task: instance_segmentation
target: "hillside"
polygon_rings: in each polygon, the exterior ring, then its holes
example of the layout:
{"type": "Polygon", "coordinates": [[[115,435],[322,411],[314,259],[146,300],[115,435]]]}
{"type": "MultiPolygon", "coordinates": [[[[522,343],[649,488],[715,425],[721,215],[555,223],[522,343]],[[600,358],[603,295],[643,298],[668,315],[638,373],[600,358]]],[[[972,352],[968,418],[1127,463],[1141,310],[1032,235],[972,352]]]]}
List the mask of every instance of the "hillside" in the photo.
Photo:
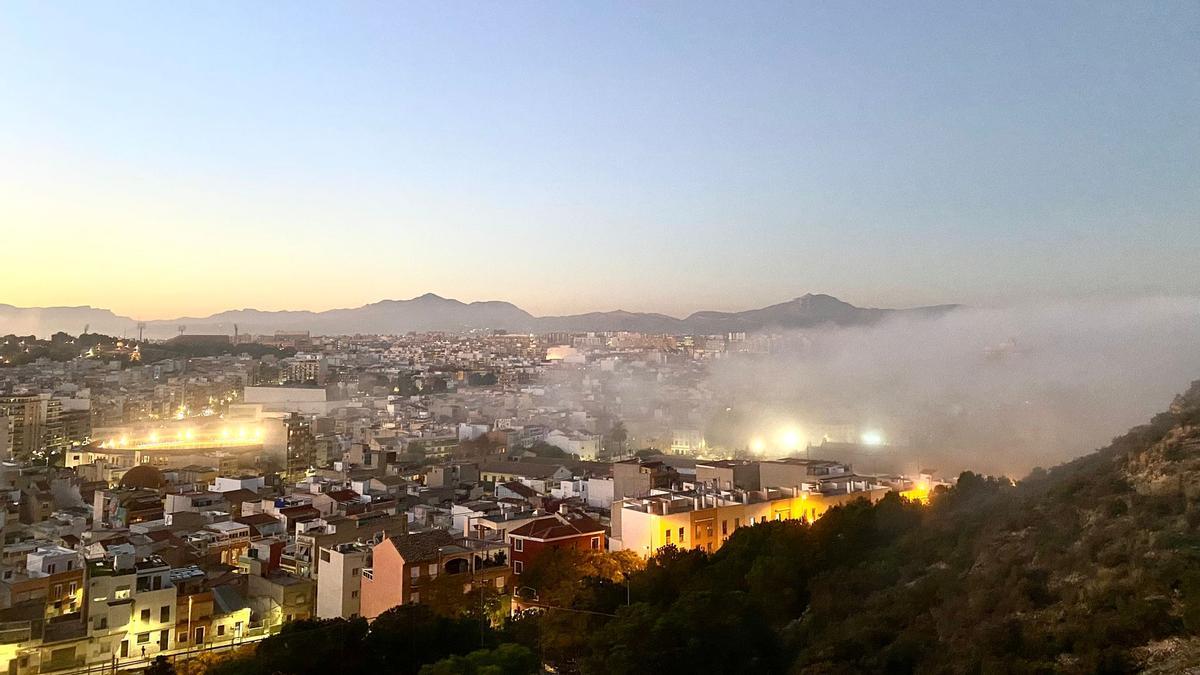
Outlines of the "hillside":
{"type": "MultiPolygon", "coordinates": [[[[499,301],[463,302],[429,293],[407,300],[386,300],[357,307],[324,311],[264,311],[253,309],[232,310],[207,316],[145,321],[145,338],[173,338],[182,324],[190,334],[233,334],[235,324],[242,334],[269,334],[278,331],[308,331],[315,335],[375,334],[400,334],[411,331],[463,332],[484,329],[500,329],[519,332],[584,331],[627,331],[681,334],[715,334],[775,328],[806,328],[825,324],[856,325],[874,322],[893,314],[938,315],[954,309],[954,305],[901,309],[859,308],[827,295],[805,295],[784,303],[740,312],[698,312],[684,319],[654,313],[618,311],[537,317],[511,303],[499,301]]],[[[0,334],[47,336],[58,331],[76,334],[88,325],[91,331],[118,336],[136,336],[138,320],[103,309],[85,307],[22,308],[0,304],[0,334]]]]}
{"type": "Polygon", "coordinates": [[[393,609],[368,629],[361,619],[301,623],[262,643],[252,654],[218,664],[211,672],[226,674],[323,673],[333,668],[410,673],[534,672],[538,660],[563,673],[862,673],[1060,673],[1185,672],[1200,664],[1200,380],[1165,411],[1095,453],[1018,482],[964,473],[954,488],[937,492],[926,507],[891,495],[876,505],[860,502],[832,510],[810,526],[794,520],[738,529],[715,554],[666,547],[640,571],[626,554],[546,553],[527,569],[521,583],[537,589],[542,603],[566,610],[524,615],[484,631],[477,609],[484,601],[450,593],[434,609],[412,606],[393,609]]]}

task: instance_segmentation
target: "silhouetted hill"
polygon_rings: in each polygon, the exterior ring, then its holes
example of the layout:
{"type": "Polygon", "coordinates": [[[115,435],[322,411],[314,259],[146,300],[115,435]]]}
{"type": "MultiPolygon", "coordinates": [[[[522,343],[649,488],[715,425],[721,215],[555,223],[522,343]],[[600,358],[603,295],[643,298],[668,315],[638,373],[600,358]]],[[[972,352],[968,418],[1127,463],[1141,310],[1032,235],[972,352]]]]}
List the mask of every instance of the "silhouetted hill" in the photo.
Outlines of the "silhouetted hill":
{"type": "MultiPolygon", "coordinates": [[[[859,308],[827,295],[806,295],[788,302],[742,312],[698,312],[684,319],[653,313],[617,311],[560,316],[536,317],[508,302],[486,301],[467,303],[429,293],[409,300],[386,300],[354,308],[321,311],[266,311],[247,309],[227,311],[205,317],[187,317],[146,322],[146,338],[164,338],[176,335],[181,324],[189,334],[233,334],[235,323],[242,334],[269,334],[278,331],[308,331],[316,335],[357,334],[396,334],[412,331],[462,332],[479,329],[499,329],[522,332],[577,331],[623,331],[682,334],[718,334],[728,332],[746,332],[775,328],[807,328],[824,324],[857,325],[873,322],[894,314],[937,315],[953,309],[955,305],[902,309],[859,308]]],[[[0,304],[0,334],[47,335],[60,331],[76,335],[88,324],[91,331],[115,335],[137,335],[137,320],[102,309],[87,307],[20,308],[0,304]]]]}

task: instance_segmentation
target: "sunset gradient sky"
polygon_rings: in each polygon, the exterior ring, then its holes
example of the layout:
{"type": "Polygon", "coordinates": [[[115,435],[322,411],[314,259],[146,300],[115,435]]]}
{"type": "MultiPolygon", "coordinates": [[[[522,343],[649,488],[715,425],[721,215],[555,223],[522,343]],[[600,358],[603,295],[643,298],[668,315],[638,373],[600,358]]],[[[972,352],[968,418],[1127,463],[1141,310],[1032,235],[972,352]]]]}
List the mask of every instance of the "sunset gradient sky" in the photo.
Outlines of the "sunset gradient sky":
{"type": "Polygon", "coordinates": [[[857,304],[895,306],[948,302],[1000,304],[1041,297],[1200,293],[1200,4],[1196,3],[694,3],[89,3],[5,2],[0,17],[0,302],[24,306],[92,304],[144,319],[203,314],[230,308],[323,309],[432,292],[465,300],[505,299],[538,314],[622,308],[684,314],[696,309],[741,309],[813,292],[828,292],[857,304]]]}

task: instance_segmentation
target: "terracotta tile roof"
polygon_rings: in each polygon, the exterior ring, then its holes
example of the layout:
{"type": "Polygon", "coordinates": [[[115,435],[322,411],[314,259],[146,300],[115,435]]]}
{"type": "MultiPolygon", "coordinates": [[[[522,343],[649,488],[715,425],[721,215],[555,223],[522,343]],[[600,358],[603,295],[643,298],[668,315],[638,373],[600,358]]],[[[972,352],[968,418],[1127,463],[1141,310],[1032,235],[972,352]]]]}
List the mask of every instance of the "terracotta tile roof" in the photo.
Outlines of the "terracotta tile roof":
{"type": "Polygon", "coordinates": [[[436,559],[440,548],[454,544],[454,539],[446,530],[433,530],[429,531],[389,537],[393,545],[400,554],[406,563],[422,562],[436,559]]]}
{"type": "Polygon", "coordinates": [[[566,516],[556,514],[547,517],[534,520],[511,531],[510,535],[526,537],[533,539],[546,540],[585,535],[603,534],[605,529],[601,524],[586,515],[578,514],[573,514],[566,516]]]}
{"type": "Polygon", "coordinates": [[[531,498],[537,496],[537,492],[531,488],[521,483],[515,481],[511,481],[500,484],[502,487],[524,498],[531,498]]]}
{"type": "Polygon", "coordinates": [[[258,513],[243,516],[233,520],[242,524],[253,526],[278,523],[279,521],[276,517],[262,513],[258,513]]]}

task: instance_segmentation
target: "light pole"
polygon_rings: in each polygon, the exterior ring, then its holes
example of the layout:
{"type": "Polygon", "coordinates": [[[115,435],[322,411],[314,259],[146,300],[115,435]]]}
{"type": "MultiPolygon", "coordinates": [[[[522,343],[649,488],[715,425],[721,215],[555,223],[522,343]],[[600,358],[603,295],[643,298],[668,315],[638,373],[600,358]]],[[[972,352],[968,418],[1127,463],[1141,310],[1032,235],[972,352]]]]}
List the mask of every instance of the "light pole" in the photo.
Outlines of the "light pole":
{"type": "Polygon", "coordinates": [[[192,629],[192,613],[194,596],[189,593],[188,600],[188,618],[187,625],[188,647],[187,651],[190,655],[192,645],[194,642],[194,635],[192,629]]]}

